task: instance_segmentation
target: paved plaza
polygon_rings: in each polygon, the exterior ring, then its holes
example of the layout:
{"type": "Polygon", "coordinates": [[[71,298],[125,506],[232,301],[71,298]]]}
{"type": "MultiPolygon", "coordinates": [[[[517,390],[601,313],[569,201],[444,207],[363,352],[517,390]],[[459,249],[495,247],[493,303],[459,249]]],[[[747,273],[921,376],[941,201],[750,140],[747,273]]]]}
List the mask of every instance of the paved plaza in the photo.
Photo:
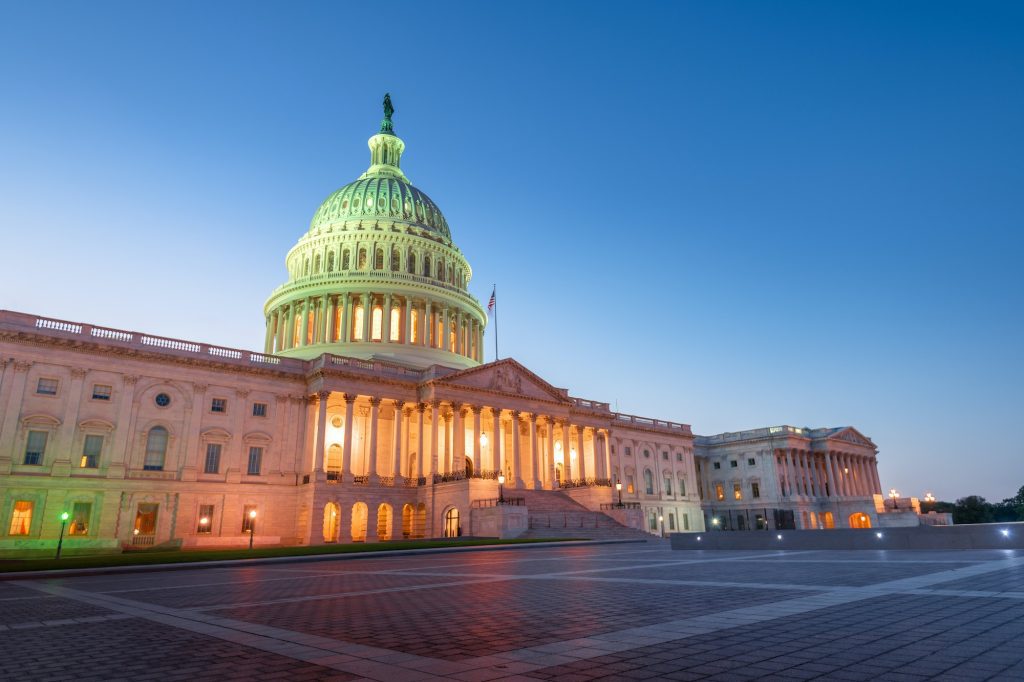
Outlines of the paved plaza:
{"type": "Polygon", "coordinates": [[[1024,679],[1024,551],[895,551],[672,551],[660,540],[642,544],[542,547],[384,557],[0,582],[0,680],[297,680],[548,679],[564,681],[600,679],[741,680],[747,679],[944,680],[1024,679]]]}

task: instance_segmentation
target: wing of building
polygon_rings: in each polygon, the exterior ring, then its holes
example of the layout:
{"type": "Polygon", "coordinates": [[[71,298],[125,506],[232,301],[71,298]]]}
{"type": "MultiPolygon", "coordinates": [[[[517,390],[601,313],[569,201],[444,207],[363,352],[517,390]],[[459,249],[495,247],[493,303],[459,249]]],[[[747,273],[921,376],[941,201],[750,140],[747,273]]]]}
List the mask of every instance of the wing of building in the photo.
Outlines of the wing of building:
{"type": "Polygon", "coordinates": [[[405,147],[388,116],[370,140],[371,166],[357,179],[328,196],[286,259],[287,281],[271,293],[264,310],[266,334],[262,351],[248,351],[7,311],[0,314],[0,550],[6,553],[51,548],[57,541],[63,511],[69,513],[66,550],[107,549],[123,546],[226,546],[247,544],[305,544],[458,536],[620,536],[707,529],[858,527],[875,523],[880,494],[874,444],[855,430],[779,427],[696,438],[686,424],[614,413],[607,403],[572,396],[510,358],[482,365],[486,313],[467,288],[473,274],[436,203],[408,180],[400,166],[405,147]]]}

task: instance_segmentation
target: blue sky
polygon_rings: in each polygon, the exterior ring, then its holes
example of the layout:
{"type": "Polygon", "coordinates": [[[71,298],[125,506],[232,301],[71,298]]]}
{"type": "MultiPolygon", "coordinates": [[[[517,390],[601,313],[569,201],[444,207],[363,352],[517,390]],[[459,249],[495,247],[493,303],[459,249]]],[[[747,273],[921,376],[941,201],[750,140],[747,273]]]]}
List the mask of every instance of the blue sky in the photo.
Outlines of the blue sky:
{"type": "Polygon", "coordinates": [[[283,259],[324,197],[365,170],[384,91],[392,92],[407,175],[439,204],[474,269],[473,292],[484,301],[497,282],[502,350],[574,395],[616,403],[621,411],[691,423],[698,434],[786,423],[799,426],[853,425],[878,442],[881,480],[909,495],[1006,497],[1024,484],[1020,429],[1024,407],[1024,279],[1021,274],[1024,167],[1024,6],[1019,3],[864,2],[566,3],[37,3],[7,3],[0,11],[0,245],[0,307],[246,348],[262,346],[262,303],[285,276],[283,259]]]}

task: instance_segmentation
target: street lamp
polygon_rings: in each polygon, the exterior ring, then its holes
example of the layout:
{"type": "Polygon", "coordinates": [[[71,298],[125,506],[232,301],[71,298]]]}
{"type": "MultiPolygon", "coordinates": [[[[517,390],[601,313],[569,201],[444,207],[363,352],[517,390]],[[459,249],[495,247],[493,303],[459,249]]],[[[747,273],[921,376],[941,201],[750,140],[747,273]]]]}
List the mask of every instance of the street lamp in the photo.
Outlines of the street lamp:
{"type": "Polygon", "coordinates": [[[499,497],[498,504],[504,504],[503,490],[503,486],[505,481],[505,477],[503,474],[499,474],[497,479],[499,484],[499,497]]]}
{"type": "Polygon", "coordinates": [[[61,526],[60,535],[56,551],[56,559],[60,559],[61,554],[63,537],[65,529],[66,523],[69,517],[69,513],[65,511],[60,514],[61,526]]]}
{"type": "Polygon", "coordinates": [[[899,492],[895,488],[891,488],[888,495],[892,498],[894,511],[898,509],[898,500],[900,496],[899,492]]]}
{"type": "Polygon", "coordinates": [[[620,508],[623,506],[622,501],[622,483],[617,481],[616,485],[616,489],[618,494],[618,502],[617,506],[620,508]]]}
{"type": "Polygon", "coordinates": [[[659,520],[660,528],[660,533],[661,537],[664,537],[665,533],[664,532],[664,517],[663,515],[659,515],[658,520],[659,520]]]}
{"type": "Polygon", "coordinates": [[[254,536],[255,522],[257,514],[256,510],[251,510],[249,513],[250,537],[249,544],[249,549],[252,550],[254,542],[254,536]]]}

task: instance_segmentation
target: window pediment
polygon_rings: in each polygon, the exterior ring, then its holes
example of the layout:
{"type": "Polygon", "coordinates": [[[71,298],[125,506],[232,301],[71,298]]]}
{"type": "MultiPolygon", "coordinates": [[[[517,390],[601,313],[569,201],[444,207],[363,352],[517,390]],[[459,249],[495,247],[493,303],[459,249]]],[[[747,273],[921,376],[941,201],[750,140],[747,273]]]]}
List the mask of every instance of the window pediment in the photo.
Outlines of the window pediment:
{"type": "Polygon", "coordinates": [[[77,425],[80,430],[95,430],[111,432],[115,429],[115,425],[108,421],[100,419],[85,419],[77,425]]]}
{"type": "Polygon", "coordinates": [[[53,428],[61,426],[62,421],[50,415],[39,413],[24,416],[21,421],[21,424],[26,427],[30,426],[47,427],[53,428]]]}
{"type": "Polygon", "coordinates": [[[222,441],[226,441],[231,439],[231,434],[220,428],[212,428],[201,432],[200,437],[205,440],[222,441]]]}

